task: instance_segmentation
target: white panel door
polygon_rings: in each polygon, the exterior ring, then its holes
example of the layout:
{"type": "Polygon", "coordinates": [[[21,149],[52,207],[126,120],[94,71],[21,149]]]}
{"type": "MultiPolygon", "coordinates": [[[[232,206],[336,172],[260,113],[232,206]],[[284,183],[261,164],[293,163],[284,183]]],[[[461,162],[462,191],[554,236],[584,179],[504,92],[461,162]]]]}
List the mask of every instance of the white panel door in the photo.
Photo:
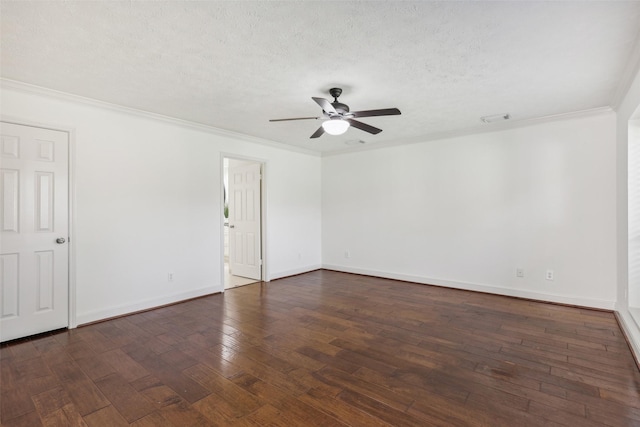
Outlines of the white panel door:
{"type": "Polygon", "coordinates": [[[246,165],[238,166],[230,165],[228,170],[229,186],[229,258],[231,274],[261,281],[261,192],[261,166],[258,162],[246,165]]]}
{"type": "Polygon", "coordinates": [[[1,227],[0,258],[0,341],[5,341],[68,326],[68,134],[63,132],[0,122],[0,223],[1,227]]]}

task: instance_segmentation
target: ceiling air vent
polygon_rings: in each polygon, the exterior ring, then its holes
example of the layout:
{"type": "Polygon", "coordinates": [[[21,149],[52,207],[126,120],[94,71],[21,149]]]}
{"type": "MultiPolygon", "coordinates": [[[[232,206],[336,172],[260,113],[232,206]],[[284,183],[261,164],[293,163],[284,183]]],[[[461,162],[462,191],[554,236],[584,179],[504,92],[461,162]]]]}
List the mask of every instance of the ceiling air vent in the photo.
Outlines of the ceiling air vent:
{"type": "Polygon", "coordinates": [[[509,120],[511,118],[510,114],[506,113],[507,114],[500,114],[496,115],[484,116],[480,118],[482,122],[487,123],[492,123],[509,120]]]}
{"type": "Polygon", "coordinates": [[[349,145],[357,145],[366,144],[366,141],[362,140],[348,140],[344,142],[346,143],[344,144],[349,145]]]}

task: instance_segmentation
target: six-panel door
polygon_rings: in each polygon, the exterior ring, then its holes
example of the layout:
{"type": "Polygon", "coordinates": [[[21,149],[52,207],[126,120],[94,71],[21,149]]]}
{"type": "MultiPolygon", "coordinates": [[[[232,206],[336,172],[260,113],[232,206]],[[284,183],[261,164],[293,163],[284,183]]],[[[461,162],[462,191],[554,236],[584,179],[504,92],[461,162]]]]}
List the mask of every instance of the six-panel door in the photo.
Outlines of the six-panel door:
{"type": "Polygon", "coordinates": [[[68,326],[68,142],[68,134],[64,132],[1,122],[0,127],[0,201],[2,205],[0,211],[1,240],[0,245],[0,342],[68,326]]]}
{"type": "Polygon", "coordinates": [[[230,271],[232,275],[245,277],[257,280],[262,280],[261,244],[261,164],[257,163],[229,167],[229,237],[230,271]]]}

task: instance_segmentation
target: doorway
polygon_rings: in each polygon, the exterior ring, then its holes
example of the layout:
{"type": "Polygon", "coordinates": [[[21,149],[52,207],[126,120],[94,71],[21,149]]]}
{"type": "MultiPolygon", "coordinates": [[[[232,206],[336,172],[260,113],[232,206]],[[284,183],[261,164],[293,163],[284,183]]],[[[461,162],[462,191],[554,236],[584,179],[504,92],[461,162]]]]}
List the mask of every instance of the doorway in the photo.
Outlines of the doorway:
{"type": "Polygon", "coordinates": [[[261,281],[263,276],[262,211],[262,174],[263,164],[259,161],[230,157],[223,157],[223,166],[224,252],[223,259],[224,273],[223,277],[225,290],[261,281]]]}

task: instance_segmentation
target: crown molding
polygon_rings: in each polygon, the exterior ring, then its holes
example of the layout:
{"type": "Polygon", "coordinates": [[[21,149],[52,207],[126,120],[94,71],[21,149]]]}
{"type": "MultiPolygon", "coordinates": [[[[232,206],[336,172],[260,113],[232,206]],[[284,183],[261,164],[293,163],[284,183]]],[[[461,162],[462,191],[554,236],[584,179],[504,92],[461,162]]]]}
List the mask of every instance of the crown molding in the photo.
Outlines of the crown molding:
{"type": "MultiPolygon", "coordinates": [[[[325,152],[307,149],[266,139],[226,130],[199,123],[171,117],[106,102],[98,100],[4,78],[0,78],[0,88],[13,90],[91,106],[180,126],[187,129],[200,131],[214,135],[289,151],[317,157],[325,157],[378,149],[426,142],[525,127],[557,121],[581,118],[610,113],[616,111],[611,107],[604,107],[520,120],[513,120],[476,126],[464,129],[427,134],[420,136],[345,148],[340,150],[325,152]]],[[[633,77],[633,67],[628,66],[629,74],[633,77]]],[[[633,64],[640,65],[640,54],[633,64]]]]}
{"type": "Polygon", "coordinates": [[[320,152],[286,144],[268,139],[256,137],[203,124],[128,107],[60,91],[5,78],[0,78],[0,88],[13,90],[25,93],[39,95],[59,100],[77,103],[121,113],[132,115],[178,126],[188,129],[199,131],[222,137],[234,139],[288,151],[296,152],[317,157],[321,156],[320,152]]]}
{"type": "Polygon", "coordinates": [[[322,157],[332,156],[391,147],[401,146],[466,136],[527,127],[552,122],[590,117],[612,113],[615,111],[610,107],[600,107],[597,108],[572,112],[519,120],[513,120],[488,124],[457,130],[427,134],[422,136],[395,140],[347,148],[342,150],[322,153],[322,157]]]}

